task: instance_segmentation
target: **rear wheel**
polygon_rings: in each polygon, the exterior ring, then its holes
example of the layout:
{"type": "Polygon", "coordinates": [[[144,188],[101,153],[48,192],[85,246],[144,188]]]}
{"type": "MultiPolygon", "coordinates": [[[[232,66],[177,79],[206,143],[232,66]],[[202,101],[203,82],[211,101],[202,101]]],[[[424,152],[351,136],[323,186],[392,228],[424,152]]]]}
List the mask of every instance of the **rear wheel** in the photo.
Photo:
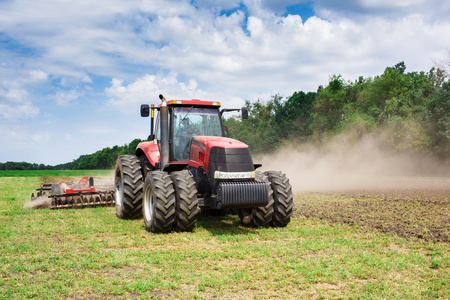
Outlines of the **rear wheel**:
{"type": "Polygon", "coordinates": [[[139,159],[140,160],[140,164],[144,180],[149,172],[155,170],[155,168],[151,165],[149,161],[145,155],[141,155],[139,159]]]}
{"type": "Polygon", "coordinates": [[[273,193],[271,187],[270,182],[268,178],[264,173],[260,172],[256,172],[256,180],[262,182],[266,182],[268,186],[268,190],[269,196],[268,194],[269,201],[267,205],[263,207],[249,208],[244,208],[239,210],[239,215],[241,222],[244,226],[253,227],[268,227],[272,219],[273,211],[273,206],[274,202],[273,197],[273,193]]]}
{"type": "Polygon", "coordinates": [[[285,227],[290,221],[293,212],[293,208],[294,204],[293,199],[292,187],[288,179],[285,174],[281,172],[271,171],[266,171],[265,173],[270,181],[273,192],[273,197],[274,201],[273,208],[274,210],[271,223],[270,222],[271,226],[276,227],[285,227]]]}
{"type": "Polygon", "coordinates": [[[133,219],[140,218],[142,215],[143,179],[139,159],[133,155],[123,155],[118,157],[116,164],[115,175],[116,199],[116,215],[122,219],[133,219]]]}
{"type": "Polygon", "coordinates": [[[175,229],[182,231],[192,231],[194,228],[197,221],[198,207],[197,191],[196,187],[195,182],[192,176],[186,169],[182,171],[176,171],[171,173],[170,175],[173,181],[173,185],[175,190],[176,200],[176,214],[175,229]]]}
{"type": "Polygon", "coordinates": [[[162,171],[153,171],[148,173],[144,183],[144,191],[142,212],[144,219],[145,229],[150,232],[157,233],[166,233],[172,230],[175,220],[175,193],[170,175],[166,172],[162,171]]]}

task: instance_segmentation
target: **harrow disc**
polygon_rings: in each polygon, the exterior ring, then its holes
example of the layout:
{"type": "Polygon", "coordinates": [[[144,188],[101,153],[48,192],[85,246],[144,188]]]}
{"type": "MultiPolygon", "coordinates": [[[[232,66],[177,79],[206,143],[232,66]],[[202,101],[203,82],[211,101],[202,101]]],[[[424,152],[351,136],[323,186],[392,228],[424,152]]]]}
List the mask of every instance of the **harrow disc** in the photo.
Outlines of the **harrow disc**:
{"type": "Polygon", "coordinates": [[[115,201],[114,194],[111,190],[107,192],[87,193],[82,193],[75,195],[51,195],[52,198],[51,203],[51,209],[79,208],[89,207],[106,206],[115,206],[115,201]]]}

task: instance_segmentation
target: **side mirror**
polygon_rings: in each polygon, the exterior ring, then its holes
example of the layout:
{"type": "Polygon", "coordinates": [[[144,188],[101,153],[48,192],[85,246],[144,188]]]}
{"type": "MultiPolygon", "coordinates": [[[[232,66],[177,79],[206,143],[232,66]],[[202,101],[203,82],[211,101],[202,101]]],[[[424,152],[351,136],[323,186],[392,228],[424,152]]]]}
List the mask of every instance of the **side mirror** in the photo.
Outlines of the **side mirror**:
{"type": "Polygon", "coordinates": [[[241,110],[242,118],[244,119],[248,119],[248,111],[247,107],[242,107],[241,110]]]}
{"type": "Polygon", "coordinates": [[[149,117],[150,113],[150,108],[148,104],[142,104],[140,109],[141,117],[149,117]]]}

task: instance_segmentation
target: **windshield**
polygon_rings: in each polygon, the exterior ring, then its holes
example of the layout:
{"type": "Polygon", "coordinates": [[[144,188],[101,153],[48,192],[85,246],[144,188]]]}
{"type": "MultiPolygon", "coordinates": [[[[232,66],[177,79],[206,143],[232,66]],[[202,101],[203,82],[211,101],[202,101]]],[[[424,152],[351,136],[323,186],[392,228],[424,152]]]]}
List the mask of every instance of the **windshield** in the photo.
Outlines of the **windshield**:
{"type": "Polygon", "coordinates": [[[222,131],[219,112],[217,108],[207,108],[193,107],[186,106],[188,107],[174,107],[172,115],[173,120],[172,127],[173,125],[174,157],[176,160],[185,161],[189,160],[190,141],[193,136],[223,136],[222,131]]]}

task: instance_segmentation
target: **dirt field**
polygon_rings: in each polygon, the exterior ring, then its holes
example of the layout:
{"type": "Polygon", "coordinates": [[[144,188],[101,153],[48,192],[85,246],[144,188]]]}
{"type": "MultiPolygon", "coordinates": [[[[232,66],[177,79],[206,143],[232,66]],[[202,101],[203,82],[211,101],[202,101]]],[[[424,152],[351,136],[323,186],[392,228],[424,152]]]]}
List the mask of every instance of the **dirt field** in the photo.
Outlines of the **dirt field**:
{"type": "Polygon", "coordinates": [[[403,237],[424,239],[433,241],[450,242],[450,178],[428,177],[381,177],[372,179],[370,184],[358,189],[343,189],[339,191],[305,192],[296,194],[296,216],[313,217],[329,220],[330,223],[347,223],[365,226],[377,229],[383,232],[391,232],[403,237]]]}

